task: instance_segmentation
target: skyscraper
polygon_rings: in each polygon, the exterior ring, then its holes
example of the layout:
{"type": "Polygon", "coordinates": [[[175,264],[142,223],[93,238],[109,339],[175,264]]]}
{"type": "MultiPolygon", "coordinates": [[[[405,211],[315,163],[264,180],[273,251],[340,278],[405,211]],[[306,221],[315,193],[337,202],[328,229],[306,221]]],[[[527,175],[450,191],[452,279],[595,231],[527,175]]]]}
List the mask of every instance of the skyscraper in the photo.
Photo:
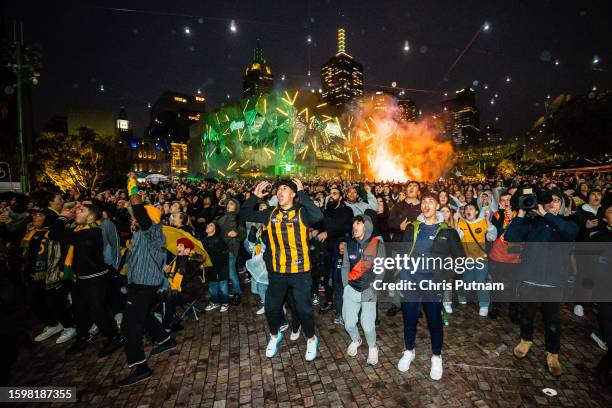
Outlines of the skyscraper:
{"type": "Polygon", "coordinates": [[[402,119],[408,122],[416,122],[418,115],[418,110],[416,105],[414,101],[406,97],[401,96],[401,93],[398,97],[398,105],[400,109],[402,119]]]}
{"type": "Polygon", "coordinates": [[[272,90],[274,77],[269,66],[263,56],[262,50],[258,40],[254,53],[254,57],[252,62],[246,69],[243,78],[243,98],[247,98],[252,96],[270,92],[272,90]]]}
{"type": "Polygon", "coordinates": [[[456,97],[442,102],[443,110],[442,115],[444,122],[443,134],[451,138],[456,146],[469,145],[473,145],[478,143],[480,138],[480,121],[479,110],[476,106],[475,101],[475,91],[471,88],[464,88],[456,91],[456,97]]]}
{"type": "Polygon", "coordinates": [[[338,53],[325,64],[321,67],[322,97],[327,103],[338,107],[342,106],[354,98],[363,96],[364,91],[363,74],[363,66],[346,53],[346,36],[344,28],[338,28],[338,53]]]}

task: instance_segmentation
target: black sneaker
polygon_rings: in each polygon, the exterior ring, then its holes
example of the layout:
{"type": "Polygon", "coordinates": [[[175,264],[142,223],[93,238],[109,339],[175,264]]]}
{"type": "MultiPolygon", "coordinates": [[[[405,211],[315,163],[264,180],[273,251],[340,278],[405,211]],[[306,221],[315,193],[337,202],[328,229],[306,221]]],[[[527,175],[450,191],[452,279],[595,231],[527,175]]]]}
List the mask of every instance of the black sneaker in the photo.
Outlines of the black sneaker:
{"type": "Polygon", "coordinates": [[[317,305],[320,303],[320,300],[318,295],[314,294],[312,297],[312,304],[316,306],[317,305]]]}
{"type": "Polygon", "coordinates": [[[319,314],[324,314],[331,310],[332,310],[333,306],[331,303],[332,302],[326,302],[324,305],[323,304],[319,310],[319,314]]]}
{"type": "Polygon", "coordinates": [[[123,337],[118,334],[110,339],[105,343],[103,347],[98,354],[99,359],[110,355],[122,347],[123,343],[123,337]]]}
{"type": "Polygon", "coordinates": [[[230,302],[234,305],[239,305],[241,301],[241,296],[239,294],[235,294],[232,298],[232,302],[230,302]]]}
{"type": "Polygon", "coordinates": [[[151,356],[156,355],[175,348],[177,346],[177,342],[171,337],[168,338],[168,339],[160,344],[155,345],[153,348],[151,352],[151,356]]]}
{"type": "Polygon", "coordinates": [[[397,314],[400,310],[400,308],[395,305],[392,305],[387,311],[387,316],[393,317],[393,316],[397,315],[397,314]]]}
{"type": "Polygon", "coordinates": [[[88,333],[87,337],[83,338],[77,338],[77,340],[66,350],[65,354],[68,355],[73,355],[81,352],[85,350],[91,342],[94,336],[88,333]]]}
{"type": "Polygon", "coordinates": [[[131,373],[127,377],[116,383],[117,386],[121,387],[125,387],[130,386],[145,380],[152,376],[152,372],[146,363],[142,363],[135,366],[131,373]]]}

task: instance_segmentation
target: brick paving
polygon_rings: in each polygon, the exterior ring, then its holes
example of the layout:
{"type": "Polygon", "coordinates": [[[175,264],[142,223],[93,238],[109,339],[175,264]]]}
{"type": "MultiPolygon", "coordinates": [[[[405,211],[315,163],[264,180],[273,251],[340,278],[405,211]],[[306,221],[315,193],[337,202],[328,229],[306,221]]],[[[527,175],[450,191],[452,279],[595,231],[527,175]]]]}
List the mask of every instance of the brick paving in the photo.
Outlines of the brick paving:
{"type": "Polygon", "coordinates": [[[380,353],[378,366],[366,365],[367,346],[360,347],[358,358],[348,358],[345,353],[349,338],[342,326],[333,325],[333,312],[316,318],[320,350],[318,359],[312,363],[304,362],[305,342],[303,337],[293,343],[286,337],[274,359],[264,357],[268,334],[264,316],[255,316],[255,310],[260,306],[252,296],[246,295],[241,306],[231,306],[229,312],[221,314],[218,309],[185,322],[185,329],[175,334],[180,347],[149,360],[155,375],[149,380],[130,388],[118,389],[112,383],[128,374],[123,351],[101,360],[95,356],[103,341],[99,337],[89,351],[81,355],[66,357],[63,352],[69,345],[57,345],[52,341],[45,342],[32,354],[23,355],[15,368],[12,384],[33,386],[52,385],[76,386],[79,405],[125,407],[308,407],[331,406],[360,407],[504,407],[529,406],[611,407],[612,392],[597,385],[592,374],[596,363],[603,354],[587,336],[597,323],[592,316],[578,319],[565,307],[562,314],[563,333],[561,359],[567,371],[558,379],[546,372],[542,333],[537,326],[532,351],[522,362],[514,358],[511,350],[519,339],[518,329],[504,316],[494,320],[478,317],[476,305],[457,306],[445,330],[444,361],[444,377],[440,382],[429,379],[430,342],[424,319],[419,322],[416,359],[407,373],[400,373],[395,366],[403,350],[402,315],[390,318],[382,313],[378,328],[380,353]],[[491,353],[504,342],[509,348],[498,357],[491,353]],[[548,387],[558,391],[557,397],[547,397],[541,390],[548,387]]]}

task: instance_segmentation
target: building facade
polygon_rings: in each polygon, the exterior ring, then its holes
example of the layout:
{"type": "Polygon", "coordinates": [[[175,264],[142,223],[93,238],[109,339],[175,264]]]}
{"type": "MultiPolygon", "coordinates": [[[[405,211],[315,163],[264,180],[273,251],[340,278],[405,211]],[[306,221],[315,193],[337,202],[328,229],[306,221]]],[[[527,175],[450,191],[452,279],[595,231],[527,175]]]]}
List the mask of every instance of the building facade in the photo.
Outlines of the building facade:
{"type": "Polygon", "coordinates": [[[152,106],[150,110],[150,118],[151,122],[145,131],[144,139],[153,141],[158,144],[167,152],[169,152],[171,143],[185,143],[189,137],[189,130],[190,126],[199,120],[202,114],[206,113],[206,108],[205,97],[201,95],[191,95],[169,91],[165,91],[152,106]]]}
{"type": "Polygon", "coordinates": [[[258,41],[254,54],[252,63],[246,68],[243,78],[243,98],[248,98],[252,96],[258,96],[264,93],[268,93],[272,91],[274,82],[274,77],[269,66],[263,56],[262,50],[258,41]]]}
{"type": "Polygon", "coordinates": [[[457,147],[463,147],[478,144],[480,140],[480,113],[475,102],[475,91],[471,88],[464,88],[456,91],[455,98],[443,101],[442,105],[443,111],[441,115],[444,121],[443,134],[452,139],[454,143],[457,147]]]}
{"type": "Polygon", "coordinates": [[[354,98],[363,96],[364,92],[364,83],[363,68],[362,64],[353,59],[346,51],[346,34],[344,28],[338,29],[338,51],[336,55],[329,60],[326,64],[322,65],[321,71],[322,93],[323,100],[329,104],[338,107],[342,107],[354,98]]]}

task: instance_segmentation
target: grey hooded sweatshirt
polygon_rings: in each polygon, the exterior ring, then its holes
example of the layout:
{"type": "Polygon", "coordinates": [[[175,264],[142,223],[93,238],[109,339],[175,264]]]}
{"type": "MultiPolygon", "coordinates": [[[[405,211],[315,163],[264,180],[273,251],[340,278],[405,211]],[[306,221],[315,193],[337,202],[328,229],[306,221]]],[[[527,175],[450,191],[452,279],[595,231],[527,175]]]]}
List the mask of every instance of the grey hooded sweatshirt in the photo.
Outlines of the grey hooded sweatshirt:
{"type": "MultiPolygon", "coordinates": [[[[352,237],[347,244],[347,247],[344,253],[342,268],[342,281],[344,287],[348,285],[348,275],[351,269],[349,256],[354,255],[355,254],[350,254],[349,248],[353,245],[357,244],[360,256],[368,245],[373,231],[373,223],[370,217],[366,215],[362,215],[364,222],[364,236],[362,240],[357,240],[356,238],[352,237]]],[[[366,281],[371,279],[372,283],[369,288],[364,290],[362,293],[362,302],[376,302],[376,292],[373,288],[373,282],[377,280],[383,281],[384,273],[376,274],[371,269],[365,273],[377,275],[374,277],[366,277],[366,281]]],[[[380,238],[377,244],[376,258],[385,258],[385,253],[384,242],[380,238]]]]}

